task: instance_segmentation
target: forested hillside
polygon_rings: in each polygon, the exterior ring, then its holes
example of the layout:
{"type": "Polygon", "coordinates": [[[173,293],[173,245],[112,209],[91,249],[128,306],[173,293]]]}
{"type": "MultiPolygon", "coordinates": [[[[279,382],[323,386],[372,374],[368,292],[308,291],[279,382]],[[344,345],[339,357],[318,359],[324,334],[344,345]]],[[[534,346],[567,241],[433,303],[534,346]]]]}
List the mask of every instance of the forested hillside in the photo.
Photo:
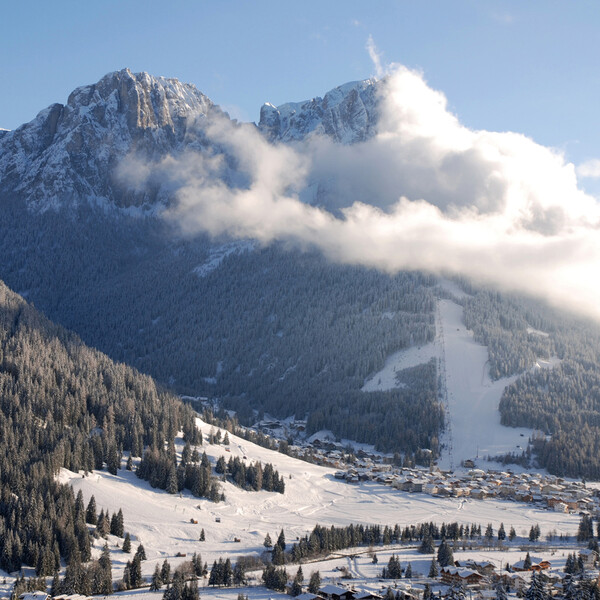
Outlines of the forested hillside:
{"type": "Polygon", "coordinates": [[[393,277],[367,269],[332,265],[316,253],[290,250],[279,246],[232,252],[211,270],[211,247],[207,239],[178,240],[160,220],[116,218],[88,208],[69,214],[51,211],[41,214],[27,213],[20,204],[8,202],[0,217],[2,263],[0,273],[11,287],[23,293],[49,316],[82,336],[85,342],[149,374],[181,393],[221,398],[224,404],[239,411],[239,417],[246,423],[253,419],[253,409],[282,417],[304,417],[318,410],[309,422],[310,429],[326,427],[341,435],[376,444],[383,449],[414,451],[421,447],[431,447],[442,423],[435,393],[435,371],[424,370],[425,378],[413,378],[415,399],[409,389],[373,394],[359,392],[366,377],[383,367],[386,356],[399,349],[434,339],[435,278],[417,273],[404,273],[393,277]]]}
{"type": "Polygon", "coordinates": [[[490,371],[496,377],[527,371],[505,390],[500,405],[502,424],[509,426],[524,426],[541,430],[545,435],[535,439],[533,445],[539,464],[553,474],[600,479],[600,328],[594,323],[558,312],[534,301],[488,292],[479,292],[465,301],[465,318],[468,326],[474,330],[476,339],[488,345],[490,356],[490,371]],[[561,362],[551,369],[535,367],[537,359],[547,359],[554,356],[561,362]]]}
{"type": "Polygon", "coordinates": [[[56,476],[62,466],[75,471],[106,467],[116,474],[124,450],[139,457],[144,447],[164,448],[166,441],[172,445],[176,433],[183,427],[192,443],[201,443],[194,421],[194,412],[172,395],[160,390],[150,378],[85,346],[77,336],[54,324],[0,282],[0,568],[11,571],[24,564],[33,565],[41,575],[50,575],[59,567],[59,559],[85,561],[89,559],[88,530],[71,488],[57,483],[56,476]]]}

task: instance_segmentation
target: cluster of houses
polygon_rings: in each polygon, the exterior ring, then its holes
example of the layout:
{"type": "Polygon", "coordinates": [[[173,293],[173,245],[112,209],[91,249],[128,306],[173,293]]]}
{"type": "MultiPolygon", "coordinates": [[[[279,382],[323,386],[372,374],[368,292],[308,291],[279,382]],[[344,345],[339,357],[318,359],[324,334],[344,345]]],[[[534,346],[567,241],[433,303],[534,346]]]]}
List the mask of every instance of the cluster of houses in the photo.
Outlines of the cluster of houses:
{"type": "MultiPolygon", "coordinates": [[[[466,561],[464,565],[447,566],[441,569],[439,580],[430,579],[386,581],[376,591],[356,588],[352,583],[335,585],[329,584],[320,588],[316,594],[305,593],[298,596],[298,600],[384,600],[389,586],[392,590],[395,598],[403,600],[417,600],[423,596],[426,581],[430,584],[432,589],[442,584],[449,586],[460,584],[465,590],[470,590],[470,598],[483,600],[496,597],[494,590],[500,581],[506,590],[515,591],[518,595],[522,594],[530,587],[532,574],[542,572],[552,594],[561,592],[566,573],[556,570],[552,570],[550,561],[539,557],[531,556],[528,561],[522,560],[510,566],[510,570],[500,570],[491,562],[466,561]]],[[[588,570],[595,567],[598,557],[594,551],[582,550],[581,557],[586,566],[586,570],[592,578],[598,578],[598,572],[588,570]]]]}
{"type": "Polygon", "coordinates": [[[353,483],[372,480],[380,482],[402,491],[416,493],[423,493],[439,497],[458,497],[478,499],[492,498],[505,499],[542,505],[552,510],[562,512],[575,512],[593,515],[600,515],[600,498],[597,490],[587,488],[585,483],[565,480],[558,477],[533,473],[513,473],[509,471],[485,471],[474,468],[467,468],[453,472],[434,469],[400,468],[374,462],[370,460],[363,460],[358,464],[336,472],[334,477],[353,483]]]}
{"type": "MultiPolygon", "coordinates": [[[[588,489],[583,482],[568,481],[558,477],[533,473],[514,473],[510,471],[484,470],[476,468],[473,460],[464,461],[463,468],[455,471],[444,471],[437,469],[396,467],[386,463],[381,455],[359,450],[350,465],[341,443],[329,439],[316,437],[304,446],[295,446],[294,450],[299,457],[306,454],[321,464],[339,469],[335,474],[336,478],[352,483],[363,481],[377,481],[402,491],[427,494],[439,497],[460,497],[477,499],[494,498],[506,499],[528,503],[537,503],[557,512],[589,514],[600,518],[600,490],[588,489]]],[[[272,433],[284,431],[297,434],[305,428],[305,421],[294,421],[290,424],[275,420],[263,423],[263,428],[272,433]]]]}

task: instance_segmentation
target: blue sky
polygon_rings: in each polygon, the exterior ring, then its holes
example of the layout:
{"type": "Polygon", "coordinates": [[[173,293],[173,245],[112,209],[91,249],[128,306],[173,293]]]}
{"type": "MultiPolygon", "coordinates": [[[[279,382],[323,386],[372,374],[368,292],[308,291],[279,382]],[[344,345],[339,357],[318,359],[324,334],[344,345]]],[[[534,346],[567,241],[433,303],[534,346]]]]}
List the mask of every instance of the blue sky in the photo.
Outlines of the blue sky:
{"type": "Polygon", "coordinates": [[[275,104],[309,98],[347,81],[370,77],[375,69],[364,46],[370,34],[385,61],[420,69],[431,86],[446,93],[451,110],[469,127],[523,132],[542,144],[559,148],[576,164],[600,156],[598,144],[600,5],[597,1],[520,1],[464,0],[312,1],[295,2],[249,1],[117,1],[89,2],[58,0],[54,2],[3,2],[0,44],[0,74],[4,93],[0,95],[0,127],[15,128],[52,102],[65,102],[72,88],[95,81],[108,72],[125,67],[189,81],[240,119],[257,120],[261,104],[267,100],[275,104]]]}

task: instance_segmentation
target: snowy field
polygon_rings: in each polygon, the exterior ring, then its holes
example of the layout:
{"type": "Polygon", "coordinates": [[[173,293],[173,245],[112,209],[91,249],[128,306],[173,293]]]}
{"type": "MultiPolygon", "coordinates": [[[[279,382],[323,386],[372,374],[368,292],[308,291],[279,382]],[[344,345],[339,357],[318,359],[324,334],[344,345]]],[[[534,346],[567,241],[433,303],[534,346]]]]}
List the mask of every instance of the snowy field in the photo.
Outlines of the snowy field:
{"type": "MultiPolygon", "coordinates": [[[[189,559],[197,551],[209,565],[221,556],[229,556],[234,562],[239,555],[262,553],[262,543],[267,532],[274,540],[283,527],[289,545],[316,525],[346,525],[352,523],[404,525],[433,520],[438,523],[457,521],[465,524],[478,523],[484,527],[491,522],[496,529],[502,521],[507,529],[512,525],[520,536],[526,537],[532,524],[539,524],[543,535],[550,531],[575,534],[579,517],[540,510],[530,506],[508,501],[434,498],[424,494],[408,494],[371,481],[354,485],[334,480],[332,469],[316,466],[254,445],[230,434],[229,452],[222,446],[205,444],[204,449],[214,462],[220,455],[247,456],[249,460],[259,460],[263,463],[271,462],[285,479],[286,489],[284,495],[272,492],[247,492],[227,483],[222,483],[227,501],[215,504],[188,494],[172,495],[152,488],[133,473],[121,469],[116,477],[104,472],[95,472],[85,477],[65,470],[61,471],[61,480],[72,484],[76,492],[82,489],[86,503],[93,493],[99,510],[103,508],[113,512],[122,507],[126,529],[132,535],[133,549],[142,541],[149,559],[143,563],[143,575],[150,577],[155,565],[166,558],[174,565],[189,559]],[[206,541],[200,542],[199,537],[202,527],[206,535],[206,541]],[[187,554],[185,558],[176,558],[177,553],[187,554]]],[[[115,544],[120,540],[110,537],[115,580],[121,579],[126,561],[132,556],[122,553],[115,544]]],[[[210,426],[202,424],[205,435],[210,431],[210,426]]],[[[363,565],[360,569],[368,573],[368,568],[363,565]]]]}
{"type": "Polygon", "coordinates": [[[432,358],[438,358],[440,350],[439,344],[433,342],[420,346],[416,346],[403,350],[394,353],[388,357],[383,369],[367,380],[362,388],[362,392],[381,391],[387,391],[399,387],[396,376],[399,371],[429,362],[432,358]]]}

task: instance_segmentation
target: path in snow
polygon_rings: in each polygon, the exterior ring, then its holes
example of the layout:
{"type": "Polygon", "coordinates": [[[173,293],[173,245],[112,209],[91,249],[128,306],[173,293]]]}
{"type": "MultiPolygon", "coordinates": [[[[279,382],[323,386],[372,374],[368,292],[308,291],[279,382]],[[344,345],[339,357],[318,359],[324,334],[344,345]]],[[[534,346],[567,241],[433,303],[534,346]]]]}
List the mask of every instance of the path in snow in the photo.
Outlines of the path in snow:
{"type": "Polygon", "coordinates": [[[506,386],[516,380],[517,375],[492,381],[489,376],[487,348],[474,341],[472,332],[466,329],[463,320],[463,307],[449,300],[440,300],[438,304],[439,318],[442,331],[435,341],[443,345],[439,352],[445,362],[442,368],[447,396],[447,408],[448,432],[445,438],[446,446],[440,461],[440,467],[450,468],[453,462],[455,467],[464,459],[482,458],[508,452],[522,452],[532,431],[528,429],[503,427],[500,423],[499,401],[506,386]]]}

